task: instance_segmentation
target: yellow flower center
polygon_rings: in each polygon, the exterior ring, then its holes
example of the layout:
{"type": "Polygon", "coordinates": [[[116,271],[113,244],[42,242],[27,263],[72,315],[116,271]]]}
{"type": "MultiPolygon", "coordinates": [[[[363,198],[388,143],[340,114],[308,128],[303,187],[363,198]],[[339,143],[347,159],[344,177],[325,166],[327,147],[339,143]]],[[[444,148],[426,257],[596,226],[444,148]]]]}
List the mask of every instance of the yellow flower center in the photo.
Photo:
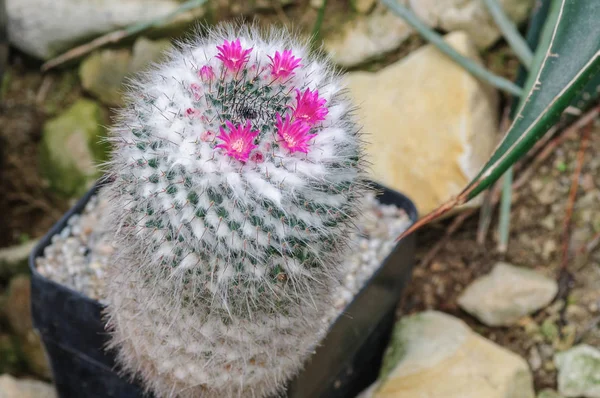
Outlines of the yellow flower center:
{"type": "Polygon", "coordinates": [[[292,137],[289,134],[285,133],[284,133],[283,137],[286,142],[290,147],[294,147],[297,145],[297,141],[292,137]]]}
{"type": "Polygon", "coordinates": [[[231,146],[232,150],[233,149],[237,152],[242,152],[244,149],[244,140],[240,138],[233,142],[233,143],[231,146]]]}

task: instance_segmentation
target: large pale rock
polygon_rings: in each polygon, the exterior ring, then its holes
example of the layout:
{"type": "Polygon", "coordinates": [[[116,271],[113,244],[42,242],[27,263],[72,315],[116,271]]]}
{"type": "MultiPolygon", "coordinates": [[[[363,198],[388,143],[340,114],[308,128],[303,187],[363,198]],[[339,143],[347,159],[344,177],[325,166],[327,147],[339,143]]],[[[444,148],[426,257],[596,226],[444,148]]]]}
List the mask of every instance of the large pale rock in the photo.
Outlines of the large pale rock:
{"type": "Polygon", "coordinates": [[[556,354],[555,359],[555,363],[558,369],[558,384],[559,392],[566,397],[600,398],[600,350],[588,345],[583,344],[574,347],[564,352],[556,354]]]}
{"type": "Polygon", "coordinates": [[[370,391],[372,398],[484,398],[534,398],[532,376],[525,360],[513,353],[472,332],[467,325],[457,318],[436,311],[428,311],[401,319],[396,325],[390,345],[387,350],[378,385],[370,391]]]}
{"type": "Polygon", "coordinates": [[[97,165],[106,159],[109,145],[104,142],[106,134],[102,110],[98,104],[86,99],[80,99],[62,114],[45,123],[40,144],[40,159],[41,171],[48,180],[52,189],[66,197],[75,197],[84,193],[99,174],[97,165]]]}
{"type": "Polygon", "coordinates": [[[53,386],[47,383],[34,380],[24,379],[18,379],[6,374],[1,376],[0,377],[0,398],[57,398],[57,393],[53,386]]]}
{"type": "Polygon", "coordinates": [[[336,64],[346,67],[351,67],[372,59],[397,48],[410,36],[412,29],[400,18],[393,14],[384,6],[378,5],[370,15],[360,16],[346,23],[335,33],[325,39],[324,47],[336,64]]]}
{"type": "MultiPolygon", "coordinates": [[[[367,135],[367,147],[373,179],[409,195],[415,202],[421,214],[425,214],[460,191],[479,170],[491,153],[495,145],[498,119],[497,110],[497,92],[473,77],[429,44],[414,52],[406,58],[376,73],[356,72],[347,75],[347,82],[352,96],[359,107],[358,117],[367,135]]],[[[447,36],[446,40],[461,53],[473,59],[477,59],[477,51],[465,33],[456,32],[447,36]]]]}
{"type": "Polygon", "coordinates": [[[152,41],[142,37],[137,39],[133,47],[133,52],[126,48],[118,49],[106,49],[97,51],[85,58],[79,67],[79,75],[84,89],[96,97],[105,104],[113,106],[124,106],[123,95],[124,85],[131,76],[147,68],[150,64],[161,60],[165,53],[171,46],[169,40],[162,40],[152,41]]]}
{"type": "MultiPolygon", "coordinates": [[[[180,6],[180,2],[176,0],[96,0],[92,1],[72,0],[6,0],[6,9],[8,17],[8,27],[9,39],[13,45],[28,54],[41,59],[48,59],[72,47],[77,43],[105,33],[137,23],[153,20],[168,14],[180,6]]],[[[182,14],[167,24],[170,26],[184,26],[203,15],[203,8],[198,8],[182,14]]]]}
{"type": "Polygon", "coordinates": [[[522,317],[532,313],[548,305],[556,295],[558,288],[556,281],[529,269],[514,266],[510,264],[500,262],[494,266],[491,273],[477,279],[469,285],[459,298],[458,303],[462,308],[489,326],[508,326],[514,324],[522,317]]]}
{"type": "MultiPolygon", "coordinates": [[[[431,26],[446,31],[461,30],[467,32],[478,47],[483,48],[488,47],[501,37],[501,34],[482,0],[409,0],[411,8],[419,18],[431,26]]],[[[518,23],[525,21],[533,5],[534,0],[499,0],[500,5],[509,17],[514,21],[518,23]]]]}

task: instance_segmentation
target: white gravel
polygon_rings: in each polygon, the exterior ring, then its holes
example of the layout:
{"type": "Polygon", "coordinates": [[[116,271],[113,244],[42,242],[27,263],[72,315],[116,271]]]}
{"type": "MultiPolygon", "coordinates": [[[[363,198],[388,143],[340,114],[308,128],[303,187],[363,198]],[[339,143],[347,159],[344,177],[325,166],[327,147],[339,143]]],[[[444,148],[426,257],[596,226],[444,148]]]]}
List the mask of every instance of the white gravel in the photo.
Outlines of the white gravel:
{"type": "MultiPolygon", "coordinates": [[[[44,251],[44,256],[36,259],[37,270],[45,277],[76,290],[93,299],[104,302],[103,272],[113,250],[106,233],[95,229],[106,206],[106,201],[94,195],[90,200],[81,215],[75,215],[69,219],[68,226],[52,238],[52,242],[44,251]]],[[[331,320],[343,310],[394,247],[396,237],[410,226],[410,220],[404,210],[392,205],[382,205],[372,195],[367,198],[368,207],[358,224],[358,232],[352,234],[355,250],[354,254],[349,255],[345,263],[346,270],[343,284],[335,294],[334,307],[330,316],[331,320]]]]}

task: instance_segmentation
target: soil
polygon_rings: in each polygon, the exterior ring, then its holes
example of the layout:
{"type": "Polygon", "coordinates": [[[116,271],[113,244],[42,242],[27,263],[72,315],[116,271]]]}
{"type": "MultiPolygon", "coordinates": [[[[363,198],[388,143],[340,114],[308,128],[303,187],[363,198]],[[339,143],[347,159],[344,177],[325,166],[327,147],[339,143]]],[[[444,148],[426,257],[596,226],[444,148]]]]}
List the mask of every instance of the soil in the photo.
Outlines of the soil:
{"type": "Polygon", "coordinates": [[[0,107],[0,171],[0,208],[2,212],[3,225],[0,229],[0,247],[11,246],[43,235],[61,216],[69,205],[68,200],[58,197],[49,190],[47,182],[42,178],[38,165],[38,146],[44,121],[72,103],[80,94],[76,77],[72,73],[50,74],[43,77],[38,71],[40,66],[18,54],[14,54],[9,61],[9,67],[3,79],[0,107]]]}
{"type": "MultiPolygon", "coordinates": [[[[548,387],[556,388],[556,372],[552,359],[554,352],[564,350],[577,343],[586,343],[596,347],[600,346],[600,290],[600,250],[581,254],[581,247],[592,241],[600,229],[600,125],[592,132],[581,175],[573,214],[571,232],[567,242],[569,253],[567,268],[575,280],[567,287],[566,300],[559,300],[529,317],[525,317],[512,327],[487,327],[458,307],[457,299],[466,286],[476,278],[488,273],[498,261],[505,261],[515,265],[531,268],[549,276],[559,278],[562,255],[563,227],[568,197],[582,133],[573,136],[557,149],[534,173],[525,186],[515,193],[518,197],[512,206],[509,246],[505,254],[497,251],[497,219],[493,220],[488,238],[483,245],[477,245],[478,214],[467,220],[452,236],[428,265],[417,263],[412,281],[398,309],[399,316],[425,310],[437,310],[449,313],[463,319],[477,332],[527,359],[534,373],[536,391],[548,387]]],[[[419,232],[418,259],[422,259],[443,236],[452,220],[432,225],[419,232]]]]}

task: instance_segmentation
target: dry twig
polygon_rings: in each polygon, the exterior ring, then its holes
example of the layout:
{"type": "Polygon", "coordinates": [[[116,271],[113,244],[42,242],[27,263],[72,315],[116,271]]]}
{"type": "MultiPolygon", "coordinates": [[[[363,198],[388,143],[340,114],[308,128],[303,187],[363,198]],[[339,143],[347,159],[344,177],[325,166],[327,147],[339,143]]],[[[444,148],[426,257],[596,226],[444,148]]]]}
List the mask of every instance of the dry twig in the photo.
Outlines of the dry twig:
{"type": "Polygon", "coordinates": [[[562,269],[566,269],[569,261],[569,254],[571,223],[573,211],[579,186],[579,181],[584,161],[586,149],[587,149],[592,128],[593,120],[585,128],[583,136],[581,140],[580,147],[577,156],[577,162],[575,170],[573,174],[567,204],[565,217],[563,222],[562,237],[562,252],[560,268],[562,269]]]}

